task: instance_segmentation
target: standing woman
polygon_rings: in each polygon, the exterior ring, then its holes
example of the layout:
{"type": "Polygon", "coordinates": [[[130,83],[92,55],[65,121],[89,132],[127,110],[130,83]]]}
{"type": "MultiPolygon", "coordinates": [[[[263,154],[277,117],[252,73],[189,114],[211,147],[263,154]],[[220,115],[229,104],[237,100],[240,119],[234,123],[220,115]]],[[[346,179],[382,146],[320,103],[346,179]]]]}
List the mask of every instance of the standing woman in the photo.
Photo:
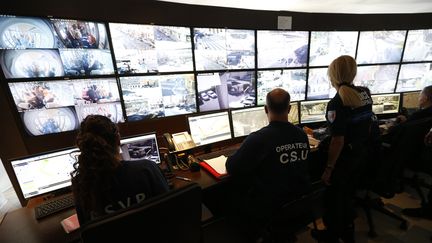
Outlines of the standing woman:
{"type": "Polygon", "coordinates": [[[77,215],[81,225],[89,221],[101,216],[138,203],[148,198],[168,191],[168,186],[166,181],[160,170],[154,162],[148,160],[128,161],[122,161],[120,153],[120,135],[117,127],[109,118],[99,115],[90,115],[83,120],[76,141],[77,145],[81,152],[72,172],[72,189],[75,198],[77,215]]]}
{"type": "Polygon", "coordinates": [[[331,136],[328,152],[327,164],[324,172],[322,176],[322,180],[327,186],[324,196],[325,212],[323,218],[324,223],[326,227],[325,231],[312,232],[314,236],[326,242],[339,242],[339,238],[346,242],[354,242],[354,223],[355,213],[352,201],[354,194],[354,185],[357,179],[356,177],[360,164],[363,163],[367,155],[367,142],[369,138],[371,124],[373,115],[372,110],[372,100],[367,89],[353,85],[353,81],[356,75],[357,69],[357,64],[353,58],[345,55],[339,57],[332,62],[328,69],[328,73],[332,86],[337,90],[337,94],[329,101],[326,113],[326,117],[331,136]]]}

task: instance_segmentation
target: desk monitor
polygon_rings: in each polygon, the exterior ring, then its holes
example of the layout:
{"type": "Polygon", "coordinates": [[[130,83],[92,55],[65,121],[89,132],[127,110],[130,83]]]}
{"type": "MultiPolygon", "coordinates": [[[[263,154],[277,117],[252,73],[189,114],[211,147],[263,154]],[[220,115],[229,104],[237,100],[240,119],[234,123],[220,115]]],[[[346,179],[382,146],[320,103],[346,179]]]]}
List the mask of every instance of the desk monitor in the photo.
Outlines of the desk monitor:
{"type": "Polygon", "coordinates": [[[124,138],[120,140],[120,152],[123,160],[137,160],[146,159],[155,162],[157,165],[161,162],[158,144],[157,143],[157,138],[155,133],[151,133],[149,134],[145,134],[124,138]]]}
{"type": "Polygon", "coordinates": [[[375,114],[381,114],[398,113],[399,111],[400,98],[400,94],[388,94],[384,95],[372,95],[373,105],[372,109],[375,114]]]}
{"type": "Polygon", "coordinates": [[[246,136],[253,132],[254,132],[269,124],[268,123],[268,119],[264,109],[264,107],[257,107],[255,108],[251,108],[235,110],[231,110],[231,114],[233,127],[233,131],[234,137],[246,136]]]}
{"type": "Polygon", "coordinates": [[[11,160],[10,163],[14,171],[15,178],[11,178],[17,180],[18,190],[16,190],[20,197],[20,200],[24,199],[26,200],[39,195],[51,192],[71,186],[71,177],[70,173],[74,170],[73,165],[78,159],[79,151],[77,148],[68,148],[57,151],[40,154],[11,160]]]}
{"type": "Polygon", "coordinates": [[[192,138],[197,146],[202,145],[213,143],[224,140],[231,139],[231,130],[228,112],[224,110],[224,112],[213,113],[209,114],[196,116],[192,116],[188,117],[188,120],[190,131],[192,138]]]}
{"type": "Polygon", "coordinates": [[[291,105],[291,107],[290,111],[288,115],[288,121],[292,123],[293,124],[299,124],[299,115],[298,102],[293,102],[289,105],[291,105]]]}
{"type": "Polygon", "coordinates": [[[421,92],[410,92],[408,93],[403,93],[402,96],[402,107],[406,108],[407,109],[409,114],[411,114],[417,110],[419,109],[419,99],[418,101],[421,92]]]}
{"type": "Polygon", "coordinates": [[[321,100],[317,101],[305,101],[300,103],[300,111],[301,113],[300,118],[300,122],[302,123],[306,123],[319,122],[326,121],[326,117],[325,116],[327,105],[329,101],[330,100],[321,100]]]}

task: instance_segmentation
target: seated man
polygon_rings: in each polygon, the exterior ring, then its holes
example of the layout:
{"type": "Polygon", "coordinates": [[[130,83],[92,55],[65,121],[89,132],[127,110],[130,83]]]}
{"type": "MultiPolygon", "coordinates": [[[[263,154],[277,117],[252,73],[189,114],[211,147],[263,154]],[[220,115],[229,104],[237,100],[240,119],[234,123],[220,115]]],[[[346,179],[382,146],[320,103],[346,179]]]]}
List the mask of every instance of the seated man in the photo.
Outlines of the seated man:
{"type": "Polygon", "coordinates": [[[432,117],[432,85],[425,87],[422,91],[419,97],[419,106],[420,110],[416,111],[412,115],[407,117],[408,116],[402,115],[398,116],[398,121],[399,119],[400,123],[408,122],[425,118],[430,117],[432,117]]]}
{"type": "Polygon", "coordinates": [[[308,138],[303,130],[288,122],[288,116],[290,109],[290,94],[283,89],[277,88],[267,94],[265,110],[269,121],[269,125],[249,135],[235,154],[227,159],[226,166],[227,172],[231,176],[234,186],[233,190],[232,215],[235,221],[239,221],[237,225],[244,226],[243,230],[247,232],[254,240],[266,234],[265,228],[272,214],[285,203],[309,191],[311,186],[308,174],[307,163],[309,148],[308,138]]]}

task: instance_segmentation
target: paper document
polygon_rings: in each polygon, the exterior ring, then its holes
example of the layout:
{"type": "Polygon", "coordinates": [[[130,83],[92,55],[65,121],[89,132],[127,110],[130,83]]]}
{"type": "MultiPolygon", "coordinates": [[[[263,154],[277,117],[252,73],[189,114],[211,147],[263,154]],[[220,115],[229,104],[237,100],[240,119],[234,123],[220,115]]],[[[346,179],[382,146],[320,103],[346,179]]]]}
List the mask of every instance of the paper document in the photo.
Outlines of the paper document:
{"type": "Polygon", "coordinates": [[[210,159],[204,160],[207,164],[211,166],[214,170],[220,174],[227,174],[226,168],[225,165],[227,158],[226,156],[222,155],[221,156],[210,159]]]}

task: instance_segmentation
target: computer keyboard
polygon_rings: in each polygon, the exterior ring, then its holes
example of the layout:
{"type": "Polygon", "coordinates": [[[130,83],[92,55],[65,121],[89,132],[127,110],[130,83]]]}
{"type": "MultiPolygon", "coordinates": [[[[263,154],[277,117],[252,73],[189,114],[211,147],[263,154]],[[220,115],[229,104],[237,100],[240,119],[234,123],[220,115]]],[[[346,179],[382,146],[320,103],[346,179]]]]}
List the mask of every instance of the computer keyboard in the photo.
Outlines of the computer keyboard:
{"type": "Polygon", "coordinates": [[[72,194],[68,194],[68,195],[57,198],[55,198],[37,206],[34,210],[35,210],[35,216],[37,220],[58,212],[63,210],[64,209],[74,206],[74,199],[72,194]]]}
{"type": "Polygon", "coordinates": [[[234,154],[238,149],[239,148],[226,148],[228,149],[223,149],[209,153],[197,156],[200,160],[204,160],[211,159],[223,155],[227,157],[228,157],[234,154]]]}

